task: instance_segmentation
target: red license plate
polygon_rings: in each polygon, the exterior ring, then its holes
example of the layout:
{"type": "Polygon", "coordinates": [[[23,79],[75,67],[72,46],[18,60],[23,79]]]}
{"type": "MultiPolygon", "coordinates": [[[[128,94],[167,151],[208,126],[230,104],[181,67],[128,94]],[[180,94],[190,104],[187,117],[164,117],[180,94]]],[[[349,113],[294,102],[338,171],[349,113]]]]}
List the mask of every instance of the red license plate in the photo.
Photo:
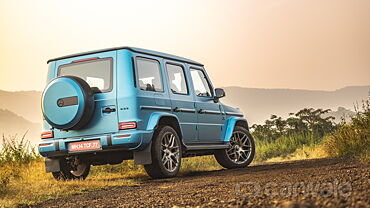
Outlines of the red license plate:
{"type": "Polygon", "coordinates": [[[94,150],[101,149],[100,140],[91,140],[93,141],[89,141],[77,142],[69,143],[69,151],[79,151],[94,150]]]}

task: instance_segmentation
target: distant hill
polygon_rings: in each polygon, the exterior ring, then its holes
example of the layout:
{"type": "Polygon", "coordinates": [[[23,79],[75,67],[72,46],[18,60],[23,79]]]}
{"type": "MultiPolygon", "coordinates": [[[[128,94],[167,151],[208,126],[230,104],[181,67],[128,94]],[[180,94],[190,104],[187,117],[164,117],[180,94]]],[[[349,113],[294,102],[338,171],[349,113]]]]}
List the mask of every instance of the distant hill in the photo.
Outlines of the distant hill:
{"type": "Polygon", "coordinates": [[[41,125],[39,123],[35,123],[31,122],[16,114],[8,110],[6,110],[0,109],[0,130],[1,140],[3,135],[7,138],[17,135],[18,138],[22,137],[27,131],[26,138],[34,144],[38,141],[39,141],[41,129],[41,125]]]}
{"type": "Polygon", "coordinates": [[[6,109],[10,111],[14,112],[19,115],[32,122],[40,122],[42,118],[41,115],[41,97],[42,93],[38,91],[18,91],[14,92],[4,91],[0,90],[0,109],[6,109]]]}
{"type": "Polygon", "coordinates": [[[284,89],[260,89],[252,88],[230,87],[225,87],[226,97],[221,99],[222,102],[238,108],[242,111],[250,123],[257,123],[261,124],[273,114],[284,117],[287,117],[289,113],[297,111],[304,108],[320,108],[336,110],[339,107],[343,107],[352,111],[354,111],[354,106],[357,101],[360,105],[362,101],[368,98],[370,90],[370,85],[366,86],[354,86],[342,88],[334,91],[306,90],[284,89]]]}

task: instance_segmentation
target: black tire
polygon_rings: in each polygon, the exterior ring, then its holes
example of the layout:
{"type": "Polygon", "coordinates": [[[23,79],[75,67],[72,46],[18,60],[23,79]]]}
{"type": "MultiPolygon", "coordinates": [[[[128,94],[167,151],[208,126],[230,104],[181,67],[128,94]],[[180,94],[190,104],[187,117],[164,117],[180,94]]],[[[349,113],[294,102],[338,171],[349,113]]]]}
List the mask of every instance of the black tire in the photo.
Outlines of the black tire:
{"type": "MultiPolygon", "coordinates": [[[[152,159],[152,164],[144,165],[144,168],[149,176],[152,178],[167,178],[176,176],[179,171],[181,166],[182,148],[180,140],[178,135],[176,131],[172,127],[168,126],[160,126],[153,136],[151,151],[152,159]],[[172,150],[169,145],[165,145],[166,141],[168,141],[168,137],[174,138],[173,139],[174,144],[172,150]],[[173,168],[173,165],[171,166],[173,170],[172,171],[170,167],[170,163],[175,164],[176,162],[175,168],[173,168]]],[[[171,142],[168,142],[171,144],[172,140],[170,139],[171,142]]]]}
{"type": "Polygon", "coordinates": [[[80,162],[80,165],[77,167],[81,169],[79,169],[78,169],[74,171],[67,161],[67,160],[63,158],[64,159],[60,159],[60,171],[58,172],[52,172],[53,177],[58,180],[83,180],[88,176],[90,169],[90,164],[89,164],[85,162],[80,162]],[[81,164],[83,167],[81,168],[81,164]]]}
{"type": "Polygon", "coordinates": [[[254,140],[248,130],[240,126],[235,126],[232,137],[230,140],[230,148],[216,151],[214,155],[217,161],[222,167],[230,169],[235,168],[243,168],[248,166],[253,160],[255,153],[255,145],[254,140]]]}

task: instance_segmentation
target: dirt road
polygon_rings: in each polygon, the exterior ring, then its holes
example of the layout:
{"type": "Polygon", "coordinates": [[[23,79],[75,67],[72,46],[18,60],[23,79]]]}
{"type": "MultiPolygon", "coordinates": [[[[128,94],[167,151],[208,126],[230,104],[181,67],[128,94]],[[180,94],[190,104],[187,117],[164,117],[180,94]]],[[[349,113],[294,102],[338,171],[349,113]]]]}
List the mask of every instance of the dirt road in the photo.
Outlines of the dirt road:
{"type": "Polygon", "coordinates": [[[198,206],[203,207],[370,207],[370,165],[351,160],[333,159],[315,159],[281,163],[274,163],[252,166],[242,169],[213,171],[209,172],[195,172],[189,175],[171,179],[151,180],[144,181],[138,186],[125,186],[90,192],[53,200],[48,200],[34,207],[156,207],[194,207],[198,206]]]}

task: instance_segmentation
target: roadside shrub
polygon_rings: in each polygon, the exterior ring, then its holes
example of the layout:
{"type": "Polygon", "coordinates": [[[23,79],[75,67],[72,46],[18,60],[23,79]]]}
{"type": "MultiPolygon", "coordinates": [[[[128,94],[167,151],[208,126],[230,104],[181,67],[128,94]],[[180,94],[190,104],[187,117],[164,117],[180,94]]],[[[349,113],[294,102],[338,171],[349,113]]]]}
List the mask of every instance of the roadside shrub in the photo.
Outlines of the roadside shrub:
{"type": "Polygon", "coordinates": [[[0,196],[7,191],[7,187],[10,181],[11,175],[9,171],[3,167],[0,167],[1,168],[0,175],[0,196]]]}
{"type": "Polygon", "coordinates": [[[7,192],[9,184],[13,178],[17,180],[21,178],[21,166],[22,166],[40,158],[36,152],[34,147],[31,146],[29,142],[25,138],[25,133],[19,140],[16,135],[9,138],[6,138],[3,134],[2,142],[0,150],[0,196],[7,192]]]}
{"type": "Polygon", "coordinates": [[[34,147],[31,146],[29,140],[28,142],[25,138],[26,133],[19,139],[16,135],[9,138],[6,138],[3,134],[2,142],[2,146],[0,150],[0,167],[2,164],[14,162],[17,163],[28,163],[32,161],[40,158],[34,147]]]}
{"type": "Polygon", "coordinates": [[[350,123],[343,123],[340,128],[326,139],[323,144],[325,150],[330,156],[349,157],[355,157],[369,162],[370,160],[370,103],[370,99],[363,102],[362,111],[356,110],[356,115],[352,119],[350,123]]]}

